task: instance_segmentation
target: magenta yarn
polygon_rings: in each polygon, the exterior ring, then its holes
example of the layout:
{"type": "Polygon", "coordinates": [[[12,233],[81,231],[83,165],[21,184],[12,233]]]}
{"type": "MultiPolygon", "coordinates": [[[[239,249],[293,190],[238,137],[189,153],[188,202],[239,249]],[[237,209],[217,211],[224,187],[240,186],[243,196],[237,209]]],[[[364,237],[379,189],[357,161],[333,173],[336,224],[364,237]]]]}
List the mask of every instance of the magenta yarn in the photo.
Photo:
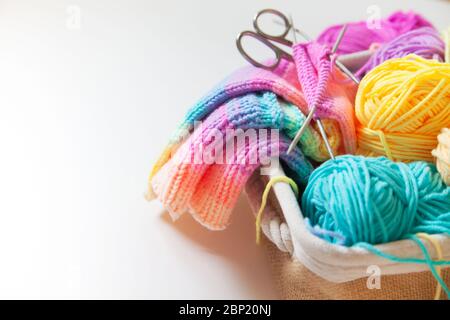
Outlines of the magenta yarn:
{"type": "Polygon", "coordinates": [[[357,72],[357,76],[361,77],[384,61],[394,58],[400,58],[410,54],[415,54],[427,59],[436,59],[440,61],[444,61],[445,51],[445,44],[436,30],[430,27],[425,27],[410,31],[399,36],[387,43],[377,50],[366,64],[357,72]]]}
{"type": "MultiPolygon", "coordinates": [[[[369,49],[373,43],[378,43],[383,44],[406,32],[423,27],[433,27],[432,24],[420,15],[413,12],[403,12],[399,11],[393,13],[388,18],[379,20],[379,28],[375,25],[369,29],[367,21],[348,23],[348,28],[337,51],[338,54],[346,54],[369,49]]],[[[343,25],[333,25],[321,33],[317,39],[319,43],[325,44],[332,47],[343,25]]]]}
{"type": "Polygon", "coordinates": [[[315,105],[317,106],[317,117],[330,117],[330,111],[334,106],[333,101],[327,94],[328,81],[332,71],[331,63],[329,56],[331,52],[330,48],[316,42],[310,42],[303,44],[297,44],[293,46],[293,54],[294,60],[297,66],[298,77],[305,97],[308,103],[308,107],[310,108],[315,105]]]}

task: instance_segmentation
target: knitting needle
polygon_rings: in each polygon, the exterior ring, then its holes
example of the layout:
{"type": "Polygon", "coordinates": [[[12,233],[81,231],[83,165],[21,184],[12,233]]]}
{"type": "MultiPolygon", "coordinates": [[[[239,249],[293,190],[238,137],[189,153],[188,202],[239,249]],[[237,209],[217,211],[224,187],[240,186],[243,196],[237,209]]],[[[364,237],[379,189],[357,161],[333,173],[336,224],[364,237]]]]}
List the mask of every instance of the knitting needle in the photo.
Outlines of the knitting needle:
{"type": "Polygon", "coordinates": [[[351,70],[357,70],[367,62],[373,54],[378,48],[374,47],[369,49],[347,54],[339,55],[336,59],[346,67],[352,72],[351,70]]]}
{"type": "MultiPolygon", "coordinates": [[[[314,113],[310,112],[305,120],[304,124],[300,127],[299,131],[296,134],[287,151],[288,156],[289,155],[298,143],[299,140],[303,133],[306,129],[307,126],[311,120],[314,113]]],[[[290,22],[293,33],[294,45],[296,42],[296,30],[298,30],[294,27],[292,17],[290,22]]],[[[315,111],[316,107],[315,105],[310,109],[315,111]]]]}
{"type": "MultiPolygon", "coordinates": [[[[339,61],[340,60],[335,59],[335,63],[338,68],[352,80],[357,84],[360,84],[359,80],[355,77],[351,71],[347,69],[347,67],[339,61]]],[[[340,31],[336,40],[332,48],[331,53],[332,55],[335,54],[349,25],[345,24],[344,25],[340,31]]]]}
{"type": "Polygon", "coordinates": [[[336,40],[332,48],[332,54],[336,53],[337,50],[347,29],[349,25],[345,24],[344,25],[340,31],[336,40]]]}
{"type": "MultiPolygon", "coordinates": [[[[301,35],[304,39],[308,41],[312,41],[312,38],[304,32],[299,29],[292,27],[292,25],[291,24],[291,29],[295,31],[297,33],[301,35]]],[[[280,20],[273,19],[272,21],[276,24],[280,25],[285,26],[284,22],[278,21],[280,20]]]]}
{"type": "MultiPolygon", "coordinates": [[[[342,62],[337,59],[335,59],[334,63],[335,63],[337,67],[353,81],[357,84],[361,83],[360,82],[354,75],[342,62]]],[[[346,24],[345,24],[338,35],[338,36],[332,49],[332,55],[336,52],[338,47],[335,45],[339,45],[347,29],[348,25],[346,24]]],[[[293,28],[291,24],[292,30],[294,30],[294,34],[299,33],[304,39],[308,41],[312,41],[312,38],[308,35],[302,31],[296,28],[293,28]]],[[[273,20],[274,23],[280,25],[285,23],[283,23],[277,20],[273,20]]],[[[345,59],[345,55],[341,57],[345,59]]]]}
{"type": "Polygon", "coordinates": [[[298,42],[296,36],[296,30],[298,30],[294,27],[292,15],[289,15],[289,16],[291,27],[293,38],[293,44],[297,44],[298,42]]]}
{"type": "MultiPolygon", "coordinates": [[[[330,146],[326,132],[324,128],[320,119],[316,119],[317,124],[319,128],[320,133],[324,141],[327,150],[331,158],[334,159],[334,155],[330,146]]],[[[297,133],[288,149],[287,154],[290,154],[295,146],[296,146],[300,138],[307,126],[303,125],[303,130],[301,127],[300,129],[297,133]]],[[[297,42],[296,34],[295,30],[296,30],[294,26],[292,17],[290,14],[290,22],[293,33],[293,44],[296,44],[297,42]]],[[[316,106],[315,104],[311,111],[314,111],[309,113],[307,118],[304,122],[309,124],[310,121],[315,112],[316,106]]]]}
{"type": "MultiPolygon", "coordinates": [[[[313,116],[316,110],[316,105],[314,105],[311,110],[300,129],[299,130],[296,134],[287,151],[288,156],[289,155],[298,143],[303,133],[306,129],[312,119],[313,116]]],[[[325,146],[329,154],[331,159],[335,159],[332,149],[329,142],[328,137],[324,128],[321,120],[316,118],[316,122],[323,140],[324,140],[325,146]]]]}
{"type": "Polygon", "coordinates": [[[336,66],[345,74],[354,82],[359,85],[360,82],[353,74],[343,63],[336,59],[335,62],[336,66]]]}
{"type": "MultiPolygon", "coordinates": [[[[355,77],[351,71],[346,68],[346,66],[336,59],[335,62],[336,66],[345,74],[357,84],[359,84],[359,80],[355,77]]],[[[332,48],[331,54],[335,54],[344,35],[347,29],[348,25],[346,24],[345,24],[338,35],[338,36],[332,48]]]]}
{"type": "Polygon", "coordinates": [[[307,116],[304,122],[296,134],[287,151],[288,156],[296,146],[301,137],[303,133],[306,129],[310,122],[313,116],[316,109],[316,105],[312,105],[314,106],[311,109],[311,111],[307,116]]]}
{"type": "MultiPolygon", "coordinates": [[[[294,148],[297,144],[306,128],[309,124],[317,108],[317,104],[314,104],[304,122],[302,126],[299,130],[295,136],[288,149],[287,154],[290,154],[294,148]]],[[[326,134],[321,122],[319,118],[316,121],[328,152],[330,155],[331,159],[334,159],[334,155],[333,155],[331,147],[327,138],[326,139],[326,134]]],[[[332,48],[331,54],[334,54],[337,50],[344,35],[348,25],[344,25],[339,34],[332,48]]],[[[295,29],[291,20],[291,27],[295,30],[295,29]]]]}
{"type": "Polygon", "coordinates": [[[334,160],[335,160],[335,158],[331,147],[326,133],[324,129],[323,125],[320,119],[317,119],[316,122],[319,129],[320,134],[321,134],[325,144],[327,151],[329,154],[331,159],[334,160]]]}

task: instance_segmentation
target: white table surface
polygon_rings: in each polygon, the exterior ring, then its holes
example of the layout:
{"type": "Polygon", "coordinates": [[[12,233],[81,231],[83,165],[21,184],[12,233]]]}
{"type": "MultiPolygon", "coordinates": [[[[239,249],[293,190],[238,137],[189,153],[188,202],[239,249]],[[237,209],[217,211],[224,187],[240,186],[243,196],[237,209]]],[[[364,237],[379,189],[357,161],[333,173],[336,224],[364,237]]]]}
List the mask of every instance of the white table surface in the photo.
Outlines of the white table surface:
{"type": "Polygon", "coordinates": [[[75,0],[9,1],[1,0],[0,5],[0,133],[1,146],[0,169],[0,298],[193,298],[275,298],[276,294],[263,249],[254,243],[254,220],[245,201],[240,201],[229,229],[223,232],[210,232],[186,216],[173,224],[157,202],[147,203],[143,197],[150,168],[188,107],[231,71],[244,64],[234,45],[235,36],[241,30],[250,28],[253,14],[264,7],[273,7],[293,14],[297,24],[314,36],[331,23],[366,19],[368,5],[377,4],[384,16],[396,9],[416,9],[442,29],[449,22],[450,2],[437,0],[405,1],[380,0],[336,1],[197,1],[75,0]]]}

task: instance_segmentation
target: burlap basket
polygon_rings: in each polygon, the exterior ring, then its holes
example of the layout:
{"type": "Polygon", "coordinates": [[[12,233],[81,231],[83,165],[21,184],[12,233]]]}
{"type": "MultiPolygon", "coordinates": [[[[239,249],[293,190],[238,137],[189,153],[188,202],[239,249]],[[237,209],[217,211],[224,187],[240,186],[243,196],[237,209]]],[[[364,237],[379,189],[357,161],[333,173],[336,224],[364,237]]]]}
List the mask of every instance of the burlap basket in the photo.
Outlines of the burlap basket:
{"type": "MultiPolygon", "coordinates": [[[[437,283],[429,270],[427,265],[396,263],[373,254],[361,248],[349,248],[331,244],[311,234],[305,227],[302,214],[296,198],[289,185],[277,182],[273,187],[262,219],[261,228],[267,239],[264,243],[281,298],[288,299],[434,299],[437,283]],[[373,274],[369,272],[374,265],[379,271],[378,286],[369,285],[373,274]]],[[[283,169],[279,168],[272,171],[271,176],[261,176],[258,171],[251,177],[246,186],[246,196],[255,215],[261,205],[261,196],[268,179],[272,176],[284,175],[283,169]]],[[[423,254],[415,243],[408,239],[375,246],[380,250],[397,256],[423,258],[423,254]]],[[[433,236],[441,244],[443,259],[450,260],[450,239],[442,234],[433,236]]],[[[434,246],[430,243],[424,242],[432,259],[438,258],[434,246]]],[[[450,282],[450,269],[443,269],[442,276],[446,283],[450,282]]],[[[445,298],[445,293],[441,293],[441,298],[445,298]]]]}
{"type": "MultiPolygon", "coordinates": [[[[380,281],[381,286],[380,289],[369,289],[367,285],[367,279],[363,278],[343,283],[334,283],[326,280],[315,274],[299,262],[294,260],[289,253],[280,251],[274,244],[269,241],[265,240],[264,245],[266,248],[273,275],[276,281],[278,291],[282,299],[349,299],[353,300],[380,299],[402,299],[414,300],[433,299],[435,292],[437,283],[431,273],[426,271],[422,272],[397,275],[382,275],[380,281]]],[[[443,278],[446,283],[450,283],[450,269],[446,268],[443,272],[443,278]]],[[[445,299],[445,294],[441,294],[441,298],[445,299]]]]}

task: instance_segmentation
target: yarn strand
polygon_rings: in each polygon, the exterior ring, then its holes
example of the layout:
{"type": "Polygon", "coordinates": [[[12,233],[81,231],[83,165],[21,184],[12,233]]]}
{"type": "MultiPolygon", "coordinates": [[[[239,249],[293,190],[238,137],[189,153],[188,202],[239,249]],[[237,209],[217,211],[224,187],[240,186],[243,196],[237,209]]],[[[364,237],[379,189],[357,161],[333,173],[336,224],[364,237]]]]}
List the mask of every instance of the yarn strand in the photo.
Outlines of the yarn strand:
{"type": "MultiPolygon", "coordinates": [[[[437,256],[437,260],[442,260],[443,257],[442,250],[440,243],[429,235],[425,233],[419,233],[415,235],[419,238],[421,238],[427,240],[434,246],[437,256]]],[[[441,295],[442,290],[442,286],[440,282],[438,282],[436,289],[434,300],[439,300],[441,295]]],[[[441,269],[442,268],[438,266],[437,265],[436,270],[438,277],[442,279],[441,269]]]]}
{"type": "MultiPolygon", "coordinates": [[[[435,261],[431,259],[427,249],[419,238],[415,235],[410,235],[406,237],[414,241],[419,247],[424,255],[424,259],[412,258],[405,258],[399,257],[385,253],[377,249],[372,245],[368,243],[359,243],[354,246],[363,248],[381,257],[395,262],[402,263],[408,263],[427,264],[432,274],[447,295],[448,298],[450,298],[450,291],[437,270],[436,266],[450,266],[450,260],[439,260],[435,261]]],[[[438,292],[440,296],[440,292],[437,288],[435,298],[438,292]]]]}
{"type": "Polygon", "coordinates": [[[283,182],[289,184],[293,190],[296,196],[298,197],[299,191],[297,184],[290,178],[286,176],[278,176],[270,179],[266,186],[262,195],[262,199],[260,208],[258,211],[255,224],[256,228],[256,243],[260,245],[260,238],[261,222],[264,210],[267,204],[268,196],[271,189],[273,185],[279,182],[283,182]]]}

